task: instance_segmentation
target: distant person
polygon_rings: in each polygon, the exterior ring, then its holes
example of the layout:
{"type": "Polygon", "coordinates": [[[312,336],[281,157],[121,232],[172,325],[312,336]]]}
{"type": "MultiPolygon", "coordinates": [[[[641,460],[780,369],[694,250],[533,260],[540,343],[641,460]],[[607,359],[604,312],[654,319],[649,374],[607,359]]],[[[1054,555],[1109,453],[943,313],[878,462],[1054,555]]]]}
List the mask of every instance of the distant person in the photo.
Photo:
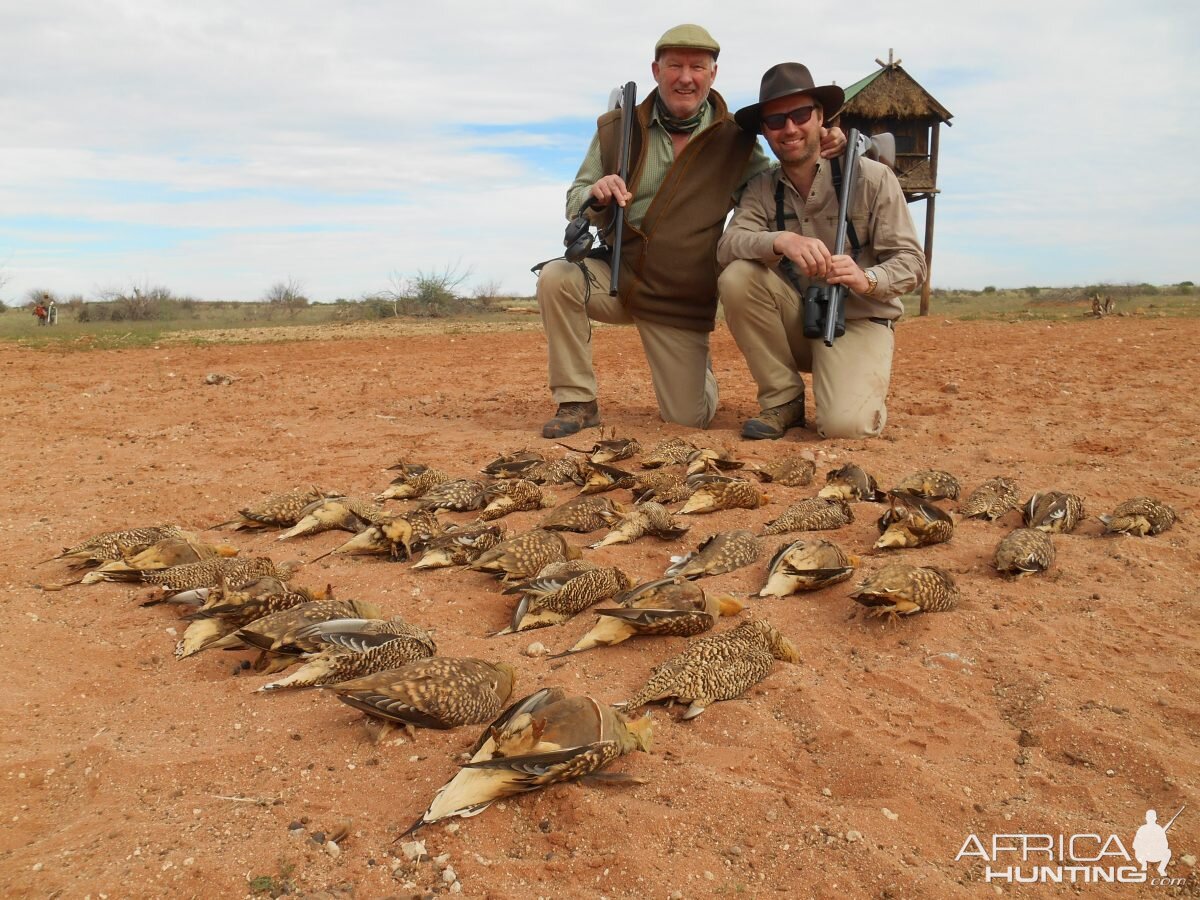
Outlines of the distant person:
{"type": "MultiPolygon", "coordinates": [[[[589,319],[612,324],[633,324],[639,331],[662,419],[691,427],[706,428],[716,412],[718,393],[709,355],[709,336],[714,327],[717,304],[715,249],[736,193],[752,177],[770,166],[754,135],[737,128],[722,97],[711,88],[717,74],[718,43],[700,25],[686,24],[669,29],[657,42],[651,69],[656,86],[637,106],[627,185],[617,176],[622,114],[617,109],[604,114],[567,196],[567,219],[577,216],[590,196],[606,208],[588,214],[596,224],[613,220],[613,202],[626,210],[619,298],[608,295],[611,271],[608,259],[590,257],[578,264],[559,259],[544,265],[536,288],[548,344],[549,386],[558,409],[541,431],[545,438],[563,437],[600,423],[589,319]]],[[[822,151],[835,156],[846,143],[836,128],[821,143],[822,151]]]]}
{"type": "Polygon", "coordinates": [[[38,326],[45,326],[48,313],[47,307],[40,301],[38,301],[34,309],[34,314],[37,319],[38,326]]]}
{"type": "Polygon", "coordinates": [[[56,302],[54,299],[50,299],[47,309],[46,324],[49,325],[57,325],[58,312],[56,302]]]}
{"type": "Polygon", "coordinates": [[[893,324],[904,312],[899,296],[920,286],[927,274],[926,262],[898,179],[887,166],[861,157],[849,217],[854,226],[850,254],[833,255],[839,204],[830,162],[822,158],[824,124],[842,107],[845,92],[835,85],[816,86],[808,69],[800,63],[783,63],[768,70],[761,80],[759,101],[736,112],[735,121],[750,133],[762,132],[781,165],[755,177],[746,187],[718,247],[720,297],[729,327],[758,386],[759,414],[743,423],[742,436],[748,439],[780,439],[790,427],[805,426],[805,371],[812,374],[817,433],[824,437],[858,438],[879,435],[884,426],[894,344],[893,324]],[[810,285],[845,285],[846,332],[827,348],[822,340],[803,337],[803,293],[810,285]],[[779,266],[783,258],[791,259],[799,287],[793,286],[779,266]]]}

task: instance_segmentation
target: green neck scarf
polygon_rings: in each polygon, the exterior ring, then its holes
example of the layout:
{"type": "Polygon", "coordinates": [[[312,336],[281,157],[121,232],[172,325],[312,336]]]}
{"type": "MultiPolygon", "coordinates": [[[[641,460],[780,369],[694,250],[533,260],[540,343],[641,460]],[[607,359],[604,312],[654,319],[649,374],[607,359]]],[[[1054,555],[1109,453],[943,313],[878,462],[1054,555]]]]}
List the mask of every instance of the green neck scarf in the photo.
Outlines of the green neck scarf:
{"type": "Polygon", "coordinates": [[[685,119],[676,118],[668,111],[660,95],[656,91],[655,100],[655,106],[658,117],[666,130],[671,133],[691,133],[698,127],[708,102],[707,98],[694,115],[685,119]]]}

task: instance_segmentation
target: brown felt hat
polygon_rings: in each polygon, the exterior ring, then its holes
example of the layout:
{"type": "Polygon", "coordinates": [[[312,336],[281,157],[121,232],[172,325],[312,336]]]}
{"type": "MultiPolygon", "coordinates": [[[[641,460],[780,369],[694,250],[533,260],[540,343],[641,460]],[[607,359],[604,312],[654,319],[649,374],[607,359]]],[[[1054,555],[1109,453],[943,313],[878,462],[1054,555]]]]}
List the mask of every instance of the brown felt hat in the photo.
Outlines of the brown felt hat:
{"type": "Polygon", "coordinates": [[[696,24],[681,24],[666,31],[655,45],[655,59],[659,56],[664,49],[675,48],[703,50],[711,52],[715,60],[720,53],[720,46],[707,30],[696,24]]]}
{"type": "Polygon", "coordinates": [[[814,81],[807,67],[799,63],[782,63],[772,67],[763,75],[760,86],[759,102],[736,111],[734,118],[743,129],[757,133],[761,130],[761,107],[771,101],[794,94],[803,93],[810,95],[822,106],[825,122],[830,121],[843,105],[845,97],[843,89],[835,85],[814,86],[814,81]]]}

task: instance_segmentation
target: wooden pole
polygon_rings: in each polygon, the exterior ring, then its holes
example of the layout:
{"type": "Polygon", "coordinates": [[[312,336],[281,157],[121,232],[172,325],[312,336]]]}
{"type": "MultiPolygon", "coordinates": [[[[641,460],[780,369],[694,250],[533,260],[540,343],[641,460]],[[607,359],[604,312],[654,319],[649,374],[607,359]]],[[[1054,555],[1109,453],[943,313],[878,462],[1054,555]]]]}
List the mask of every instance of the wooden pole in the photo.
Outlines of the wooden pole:
{"type": "Polygon", "coordinates": [[[931,282],[935,209],[935,200],[937,188],[937,170],[940,122],[935,122],[932,127],[930,150],[930,171],[931,191],[927,197],[924,250],[927,266],[927,276],[922,288],[919,314],[926,317],[929,313],[931,282]]]}
{"type": "Polygon", "coordinates": [[[924,253],[927,265],[927,276],[922,286],[919,315],[926,317],[929,313],[932,267],[933,235],[935,207],[935,194],[931,193],[927,195],[927,206],[925,228],[924,253]]]}

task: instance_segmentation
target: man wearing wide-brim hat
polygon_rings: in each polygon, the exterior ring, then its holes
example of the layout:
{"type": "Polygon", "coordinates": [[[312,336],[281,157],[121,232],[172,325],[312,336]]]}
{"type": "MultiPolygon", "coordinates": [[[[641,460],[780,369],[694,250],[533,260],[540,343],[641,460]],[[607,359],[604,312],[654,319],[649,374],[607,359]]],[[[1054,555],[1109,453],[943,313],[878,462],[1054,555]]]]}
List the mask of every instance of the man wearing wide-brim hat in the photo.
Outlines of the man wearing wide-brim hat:
{"type": "MultiPolygon", "coordinates": [[[[550,389],[558,410],[542,429],[545,438],[557,438],[600,424],[589,320],[637,326],[649,367],[660,414],[665,421],[706,428],[717,408],[717,386],[710,367],[709,342],[717,307],[715,250],[734,195],[750,178],[771,165],[752,134],[738,127],[720,95],[712,89],[720,46],[704,27],[687,23],[668,30],[656,44],[652,72],[656,85],[636,107],[627,185],[618,175],[621,111],[613,110],[601,116],[586,156],[567,194],[567,218],[575,218],[590,197],[604,207],[592,215],[595,223],[609,226],[619,205],[625,212],[619,297],[608,296],[611,270],[607,258],[589,258],[578,264],[557,260],[543,266],[536,293],[548,342],[550,389]]],[[[837,129],[827,136],[824,151],[836,156],[846,141],[837,129]]]]}
{"type": "Polygon", "coordinates": [[[763,134],[781,165],[750,180],[718,245],[720,297],[729,327],[757,384],[760,413],[743,424],[742,436],[749,439],[780,438],[789,428],[805,426],[805,371],[812,374],[816,430],[821,436],[858,438],[879,435],[886,422],[886,402],[894,344],[894,324],[904,311],[899,296],[918,287],[928,274],[925,259],[898,180],[888,166],[864,158],[857,160],[858,172],[848,214],[857,248],[843,255],[833,255],[839,206],[832,164],[818,153],[821,127],[839,111],[845,95],[837,85],[817,85],[805,65],[785,62],[768,70],[761,80],[759,101],[736,112],[735,119],[745,131],[763,134]],[[811,285],[845,285],[846,331],[829,346],[803,336],[803,294],[811,285]],[[779,268],[783,259],[791,260],[796,285],[779,268]]]}

